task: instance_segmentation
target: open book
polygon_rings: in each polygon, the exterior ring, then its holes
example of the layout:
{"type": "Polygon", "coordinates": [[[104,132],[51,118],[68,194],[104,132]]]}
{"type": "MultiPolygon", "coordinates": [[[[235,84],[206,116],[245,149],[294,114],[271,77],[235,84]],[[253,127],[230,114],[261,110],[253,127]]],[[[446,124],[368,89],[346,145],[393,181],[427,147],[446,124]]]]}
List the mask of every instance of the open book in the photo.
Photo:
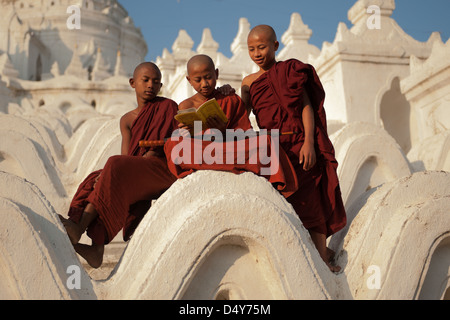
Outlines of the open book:
{"type": "Polygon", "coordinates": [[[178,121],[187,125],[191,125],[196,121],[200,121],[203,123],[203,127],[207,127],[206,122],[209,117],[216,115],[226,123],[228,122],[228,119],[220,106],[215,98],[207,101],[203,104],[197,109],[195,108],[191,108],[183,110],[179,110],[175,118],[178,121]]]}

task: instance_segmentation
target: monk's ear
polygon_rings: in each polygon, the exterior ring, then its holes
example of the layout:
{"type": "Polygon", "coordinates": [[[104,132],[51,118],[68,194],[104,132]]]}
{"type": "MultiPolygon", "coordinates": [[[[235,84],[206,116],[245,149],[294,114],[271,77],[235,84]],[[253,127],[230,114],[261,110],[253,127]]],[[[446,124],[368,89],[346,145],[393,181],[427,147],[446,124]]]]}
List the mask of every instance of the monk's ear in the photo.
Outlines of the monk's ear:
{"type": "Polygon", "coordinates": [[[188,76],[186,76],[187,81],[190,83],[191,83],[190,77],[188,76]]]}
{"type": "Polygon", "coordinates": [[[275,51],[278,51],[279,47],[279,45],[280,45],[278,41],[275,41],[274,46],[275,51]]]}
{"type": "Polygon", "coordinates": [[[130,86],[133,88],[135,88],[135,83],[134,78],[130,78],[129,81],[130,86]]]}
{"type": "Polygon", "coordinates": [[[220,78],[219,77],[219,69],[216,69],[215,71],[216,79],[220,78]]]}

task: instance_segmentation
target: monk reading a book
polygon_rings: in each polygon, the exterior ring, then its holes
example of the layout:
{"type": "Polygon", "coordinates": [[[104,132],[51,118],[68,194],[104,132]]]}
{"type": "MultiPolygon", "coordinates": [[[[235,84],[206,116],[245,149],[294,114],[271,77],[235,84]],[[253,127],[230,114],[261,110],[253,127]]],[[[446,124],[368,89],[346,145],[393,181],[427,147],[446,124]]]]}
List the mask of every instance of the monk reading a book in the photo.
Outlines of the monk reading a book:
{"type": "Polygon", "coordinates": [[[260,67],[259,71],[246,77],[242,84],[242,97],[248,107],[253,110],[260,128],[296,132],[292,135],[281,136],[280,141],[281,147],[285,150],[294,166],[299,186],[298,191],[286,199],[294,208],[311,237],[321,257],[332,272],[338,272],[340,267],[331,264],[333,253],[326,245],[326,239],[344,227],[346,223],[346,215],[342,200],[337,173],[337,164],[333,146],[327,134],[327,127],[324,103],[325,94],[320,81],[313,67],[294,59],[281,62],[277,62],[275,56],[279,46],[275,32],[270,26],[262,25],[253,28],[248,37],[248,48],[250,57],[260,67]]]}
{"type": "MultiPolygon", "coordinates": [[[[187,66],[187,80],[197,93],[193,96],[180,103],[179,110],[187,110],[192,108],[197,109],[206,102],[211,99],[215,98],[218,102],[229,122],[225,122],[218,116],[209,117],[206,121],[207,128],[215,128],[224,133],[226,129],[235,129],[239,128],[245,130],[251,129],[251,125],[246,112],[245,106],[239,96],[235,94],[231,94],[227,96],[220,93],[216,88],[216,83],[219,76],[219,70],[215,68],[213,60],[208,55],[196,55],[189,60],[187,66]]],[[[182,122],[179,126],[180,128],[193,129],[191,124],[187,125],[182,122]]]]}
{"type": "Polygon", "coordinates": [[[112,241],[117,234],[123,229],[123,237],[125,241],[129,240],[135,229],[150,207],[152,199],[156,199],[176,181],[176,177],[172,175],[167,166],[167,162],[162,148],[141,148],[138,143],[142,140],[160,140],[170,136],[179,124],[174,119],[178,105],[172,100],[157,96],[162,86],[160,70],[155,64],[148,62],[138,65],[129,83],[135,90],[138,105],[136,109],[131,111],[123,116],[120,121],[120,126],[122,137],[122,155],[110,157],[103,169],[92,173],[81,183],[71,203],[67,219],[60,217],[67,231],[69,237],[76,251],[94,268],[100,267],[103,261],[104,246],[112,241]],[[92,245],[79,244],[79,240],[85,231],[92,240],[92,245]]]}

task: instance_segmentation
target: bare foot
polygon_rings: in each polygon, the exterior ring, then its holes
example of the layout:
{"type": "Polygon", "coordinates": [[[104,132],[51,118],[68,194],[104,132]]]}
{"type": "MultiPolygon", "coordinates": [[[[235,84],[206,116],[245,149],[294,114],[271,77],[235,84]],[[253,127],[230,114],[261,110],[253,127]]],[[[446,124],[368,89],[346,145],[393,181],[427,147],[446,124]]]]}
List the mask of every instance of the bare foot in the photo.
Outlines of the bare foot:
{"type": "Polygon", "coordinates": [[[334,251],[331,249],[327,247],[327,258],[329,263],[330,261],[330,263],[334,260],[335,256],[335,251],[334,251]]]}
{"type": "Polygon", "coordinates": [[[328,260],[326,263],[328,267],[329,267],[332,272],[339,272],[341,271],[341,267],[334,264],[335,255],[335,251],[327,247],[327,256],[328,260]]]}
{"type": "Polygon", "coordinates": [[[78,244],[74,245],[75,250],[80,256],[84,258],[89,265],[93,268],[97,269],[98,268],[102,265],[104,252],[104,245],[98,245],[92,244],[91,246],[84,244],[78,244]]]}
{"type": "Polygon", "coordinates": [[[342,267],[332,265],[332,261],[334,260],[335,252],[327,247],[326,244],[326,236],[323,234],[312,231],[310,231],[311,238],[317,249],[319,254],[322,259],[332,272],[340,272],[341,268],[342,267]]]}
{"type": "Polygon", "coordinates": [[[328,259],[326,263],[328,267],[329,267],[332,272],[340,272],[342,267],[334,265],[335,251],[327,247],[327,259],[328,259]]]}
{"type": "Polygon", "coordinates": [[[79,225],[69,219],[65,219],[62,215],[58,215],[62,223],[65,228],[69,238],[72,244],[75,245],[79,242],[83,233],[83,232],[79,226],[79,225]]]}
{"type": "Polygon", "coordinates": [[[341,271],[341,267],[340,266],[332,265],[331,263],[327,262],[326,263],[328,267],[329,267],[330,271],[337,273],[341,271]]]}

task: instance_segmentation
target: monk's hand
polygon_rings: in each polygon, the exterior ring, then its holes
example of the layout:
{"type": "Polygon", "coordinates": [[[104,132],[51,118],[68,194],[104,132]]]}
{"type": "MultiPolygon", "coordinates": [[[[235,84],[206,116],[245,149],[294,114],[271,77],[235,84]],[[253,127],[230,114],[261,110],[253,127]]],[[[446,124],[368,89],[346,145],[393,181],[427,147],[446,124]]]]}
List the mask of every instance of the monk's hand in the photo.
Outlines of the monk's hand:
{"type": "Polygon", "coordinates": [[[148,158],[154,156],[161,156],[158,153],[153,150],[150,150],[148,151],[144,154],[143,155],[144,158],[148,158]]]}
{"type": "Polygon", "coordinates": [[[314,146],[314,143],[307,142],[306,141],[300,151],[299,158],[299,164],[303,164],[303,168],[305,171],[309,171],[316,163],[316,154],[314,146]]]}
{"type": "Polygon", "coordinates": [[[94,180],[93,189],[95,189],[96,185],[97,184],[99,179],[101,175],[101,172],[94,180]]]}
{"type": "Polygon", "coordinates": [[[215,129],[217,129],[223,133],[225,133],[227,126],[227,124],[222,121],[218,116],[210,116],[207,120],[206,125],[207,123],[208,128],[215,129]]]}
{"type": "Polygon", "coordinates": [[[193,127],[188,125],[183,124],[185,123],[181,123],[177,126],[179,127],[179,132],[180,136],[184,137],[188,137],[191,136],[191,132],[193,132],[193,127]]]}
{"type": "Polygon", "coordinates": [[[237,93],[236,92],[235,89],[230,86],[229,84],[226,84],[221,87],[218,87],[217,90],[222,94],[226,96],[237,93]]]}

